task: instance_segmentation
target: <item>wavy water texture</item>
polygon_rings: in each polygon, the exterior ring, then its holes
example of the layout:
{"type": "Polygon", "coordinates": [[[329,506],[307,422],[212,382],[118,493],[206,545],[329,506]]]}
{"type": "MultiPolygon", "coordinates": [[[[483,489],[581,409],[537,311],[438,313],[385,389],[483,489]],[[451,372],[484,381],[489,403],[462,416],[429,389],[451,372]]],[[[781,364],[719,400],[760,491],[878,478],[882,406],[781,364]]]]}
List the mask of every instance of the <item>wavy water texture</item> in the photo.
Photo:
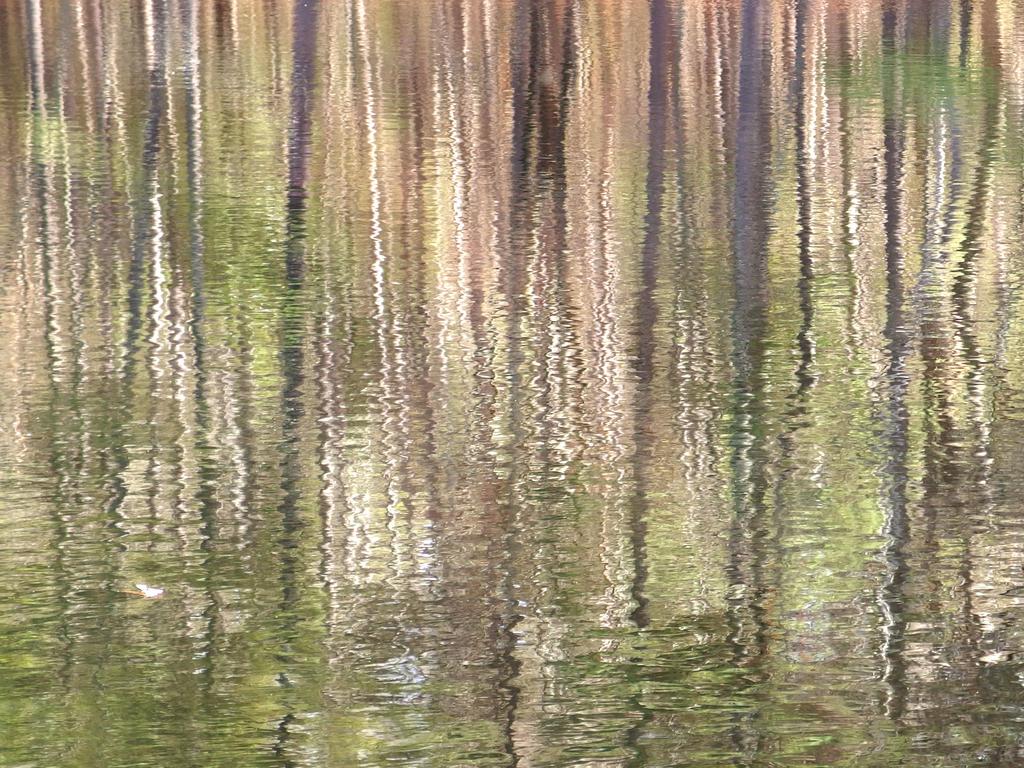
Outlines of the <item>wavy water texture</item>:
{"type": "Polygon", "coordinates": [[[217,0],[13,0],[0,4],[0,725],[0,764],[15,766],[360,766],[945,766],[1024,765],[1024,378],[1024,6],[1017,0],[217,0]]]}

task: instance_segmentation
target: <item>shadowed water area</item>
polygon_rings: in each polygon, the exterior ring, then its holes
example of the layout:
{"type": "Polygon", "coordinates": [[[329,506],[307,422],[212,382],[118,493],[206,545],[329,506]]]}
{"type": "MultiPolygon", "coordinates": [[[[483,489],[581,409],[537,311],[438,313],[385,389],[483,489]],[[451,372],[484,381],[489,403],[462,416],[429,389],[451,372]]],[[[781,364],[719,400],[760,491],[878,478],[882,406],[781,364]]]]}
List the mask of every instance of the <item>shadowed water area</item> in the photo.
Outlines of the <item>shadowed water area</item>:
{"type": "Polygon", "coordinates": [[[285,768],[420,767],[1021,766],[1024,757],[1024,4],[1020,0],[10,0],[0,5],[0,766],[54,768],[261,766],[285,768]],[[139,582],[166,590],[158,599],[129,594],[139,582]]]}

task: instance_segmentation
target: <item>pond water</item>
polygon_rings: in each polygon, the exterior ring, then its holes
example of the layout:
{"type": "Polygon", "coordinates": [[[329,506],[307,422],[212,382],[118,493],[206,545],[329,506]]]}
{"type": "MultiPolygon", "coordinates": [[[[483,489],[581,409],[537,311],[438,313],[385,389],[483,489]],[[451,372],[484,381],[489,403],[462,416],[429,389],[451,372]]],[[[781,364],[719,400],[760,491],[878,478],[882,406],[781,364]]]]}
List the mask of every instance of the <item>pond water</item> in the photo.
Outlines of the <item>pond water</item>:
{"type": "Polygon", "coordinates": [[[0,5],[0,766],[223,766],[364,767],[947,766],[1024,764],[1024,5],[1018,0],[293,0],[11,0],[0,5]]]}

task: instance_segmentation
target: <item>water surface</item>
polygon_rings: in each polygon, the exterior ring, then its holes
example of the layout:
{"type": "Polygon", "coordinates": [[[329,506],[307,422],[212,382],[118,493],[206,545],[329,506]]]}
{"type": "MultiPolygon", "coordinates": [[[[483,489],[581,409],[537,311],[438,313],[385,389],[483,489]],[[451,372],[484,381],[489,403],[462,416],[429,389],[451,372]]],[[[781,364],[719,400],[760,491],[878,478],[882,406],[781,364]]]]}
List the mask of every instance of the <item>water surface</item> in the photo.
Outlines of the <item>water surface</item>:
{"type": "Polygon", "coordinates": [[[11,0],[0,6],[0,765],[95,768],[150,766],[430,767],[1009,766],[1024,764],[1024,114],[1024,5],[1014,0],[293,0],[11,0]],[[154,600],[125,593],[139,581],[166,590],[154,600]]]}

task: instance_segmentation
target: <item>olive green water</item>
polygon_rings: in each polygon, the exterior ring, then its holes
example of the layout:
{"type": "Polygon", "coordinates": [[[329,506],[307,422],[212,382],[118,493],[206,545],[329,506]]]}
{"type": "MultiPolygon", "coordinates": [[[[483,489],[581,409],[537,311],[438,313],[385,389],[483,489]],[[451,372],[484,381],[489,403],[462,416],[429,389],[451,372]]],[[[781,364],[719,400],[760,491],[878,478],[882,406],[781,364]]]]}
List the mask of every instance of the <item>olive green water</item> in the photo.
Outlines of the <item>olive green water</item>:
{"type": "Polygon", "coordinates": [[[0,766],[302,767],[1021,766],[1024,756],[1024,5],[1014,0],[293,0],[60,0],[0,2],[0,766]],[[129,594],[139,582],[166,590],[156,599],[129,594]]]}

